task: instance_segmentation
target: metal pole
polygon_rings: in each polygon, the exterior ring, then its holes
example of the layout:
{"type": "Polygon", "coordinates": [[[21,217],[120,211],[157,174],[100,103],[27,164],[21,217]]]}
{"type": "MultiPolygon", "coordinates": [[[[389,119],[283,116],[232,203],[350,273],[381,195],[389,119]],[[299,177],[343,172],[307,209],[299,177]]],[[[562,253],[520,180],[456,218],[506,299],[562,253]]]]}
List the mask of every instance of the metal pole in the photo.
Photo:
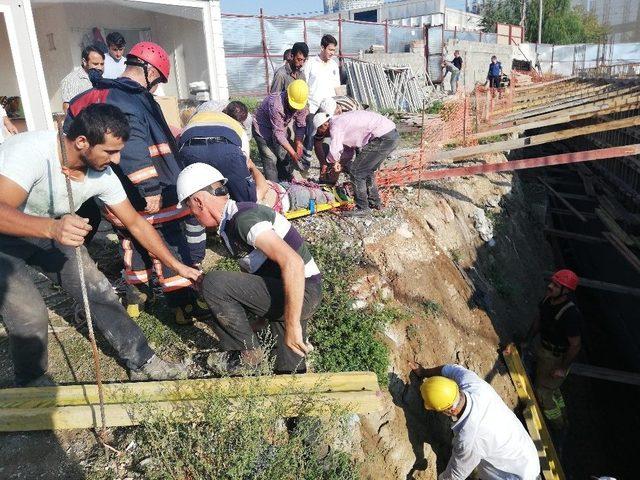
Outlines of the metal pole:
{"type": "Polygon", "coordinates": [[[265,71],[266,91],[269,95],[270,91],[269,64],[267,50],[266,35],[264,23],[263,9],[260,7],[260,16],[259,14],[261,31],[262,44],[263,56],[265,64],[265,71]]]}
{"type": "Polygon", "coordinates": [[[385,49],[385,53],[389,53],[389,31],[388,20],[385,20],[384,27],[385,27],[384,34],[385,49]]]}
{"type": "Polygon", "coordinates": [[[542,27],[543,7],[543,0],[539,0],[539,10],[538,15],[539,13],[538,24],[538,44],[542,43],[542,27]]]}
{"type": "Polygon", "coordinates": [[[343,56],[342,45],[342,14],[339,14],[338,21],[338,53],[340,61],[342,61],[343,56]]]}

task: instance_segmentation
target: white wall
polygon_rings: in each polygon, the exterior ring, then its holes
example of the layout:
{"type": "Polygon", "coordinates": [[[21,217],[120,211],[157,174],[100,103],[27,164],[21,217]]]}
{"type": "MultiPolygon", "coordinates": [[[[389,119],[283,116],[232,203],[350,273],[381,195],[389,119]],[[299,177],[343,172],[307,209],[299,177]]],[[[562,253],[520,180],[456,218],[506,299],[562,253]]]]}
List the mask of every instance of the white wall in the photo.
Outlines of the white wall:
{"type": "MultiPolygon", "coordinates": [[[[466,86],[467,90],[473,89],[476,82],[485,83],[492,54],[496,55],[501,63],[505,74],[510,74],[514,55],[514,47],[512,46],[457,40],[451,39],[446,42],[444,50],[446,60],[452,60],[454,50],[460,50],[460,53],[463,58],[463,68],[462,75],[459,82],[459,88],[466,86]],[[466,85],[464,80],[464,75],[466,75],[466,85]]],[[[445,85],[447,85],[449,76],[445,81],[445,85]]]]}
{"type": "Polygon", "coordinates": [[[5,14],[0,13],[0,63],[1,67],[0,72],[0,96],[19,96],[19,91],[15,68],[14,69],[4,15],[5,14]]]}

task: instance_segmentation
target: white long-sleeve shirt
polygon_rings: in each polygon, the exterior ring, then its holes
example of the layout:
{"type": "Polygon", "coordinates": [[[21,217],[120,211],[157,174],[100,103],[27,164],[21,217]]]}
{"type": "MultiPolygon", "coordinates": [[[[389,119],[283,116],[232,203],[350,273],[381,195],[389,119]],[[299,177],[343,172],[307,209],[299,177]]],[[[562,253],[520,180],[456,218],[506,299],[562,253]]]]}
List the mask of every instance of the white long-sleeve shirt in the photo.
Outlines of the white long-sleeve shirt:
{"type": "Polygon", "coordinates": [[[493,388],[474,373],[458,365],[447,365],[443,368],[442,375],[456,381],[467,402],[463,414],[452,426],[454,434],[452,455],[445,471],[439,475],[438,480],[465,480],[478,465],[483,472],[483,480],[535,480],[540,472],[539,458],[535,445],[522,424],[511,410],[507,406],[493,388]]]}
{"type": "Polygon", "coordinates": [[[309,88],[309,113],[316,113],[321,101],[328,97],[332,97],[336,95],[335,88],[340,86],[340,77],[338,64],[334,59],[324,62],[318,55],[308,59],[302,69],[305,75],[309,88]]]}

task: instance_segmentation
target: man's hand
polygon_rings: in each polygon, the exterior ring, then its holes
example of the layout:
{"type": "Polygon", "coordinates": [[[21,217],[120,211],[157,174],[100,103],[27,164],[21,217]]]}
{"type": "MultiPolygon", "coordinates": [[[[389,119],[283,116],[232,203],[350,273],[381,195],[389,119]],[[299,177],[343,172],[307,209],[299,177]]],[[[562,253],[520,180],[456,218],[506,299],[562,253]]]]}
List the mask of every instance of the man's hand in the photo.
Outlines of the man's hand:
{"type": "Polygon", "coordinates": [[[18,134],[19,132],[16,126],[10,121],[8,117],[5,117],[4,122],[5,127],[10,134],[13,135],[18,134]]]}
{"type": "Polygon", "coordinates": [[[161,195],[159,194],[154,196],[149,197],[145,197],[146,203],[146,207],[145,212],[149,214],[153,214],[158,212],[161,207],[161,195]]]}
{"type": "Polygon", "coordinates": [[[183,264],[181,264],[175,269],[177,274],[184,278],[191,280],[194,285],[198,286],[201,282],[203,277],[203,272],[195,268],[190,267],[183,264]]]}
{"type": "Polygon", "coordinates": [[[568,372],[568,370],[567,369],[559,368],[560,369],[555,369],[552,373],[552,377],[555,378],[564,378],[567,376],[568,372]]]}
{"type": "Polygon", "coordinates": [[[311,352],[313,348],[311,345],[304,342],[302,332],[302,328],[299,324],[294,327],[289,327],[285,328],[284,343],[287,347],[291,349],[296,354],[304,357],[306,354],[311,352]]]}
{"type": "Polygon", "coordinates": [[[85,237],[92,229],[88,219],[80,217],[74,214],[67,214],[60,219],[54,220],[49,232],[49,238],[54,240],[63,245],[76,247],[82,245],[84,242],[85,237]]]}
{"type": "Polygon", "coordinates": [[[426,371],[422,365],[420,363],[411,361],[409,362],[408,362],[410,367],[415,375],[419,378],[424,378],[426,375],[426,371]]]}
{"type": "Polygon", "coordinates": [[[301,157],[303,153],[303,145],[302,141],[298,140],[297,139],[294,143],[295,150],[298,157],[301,157]]]}
{"type": "Polygon", "coordinates": [[[335,161],[333,168],[336,173],[340,173],[342,170],[342,166],[341,162],[337,161],[336,163],[335,161]]]}

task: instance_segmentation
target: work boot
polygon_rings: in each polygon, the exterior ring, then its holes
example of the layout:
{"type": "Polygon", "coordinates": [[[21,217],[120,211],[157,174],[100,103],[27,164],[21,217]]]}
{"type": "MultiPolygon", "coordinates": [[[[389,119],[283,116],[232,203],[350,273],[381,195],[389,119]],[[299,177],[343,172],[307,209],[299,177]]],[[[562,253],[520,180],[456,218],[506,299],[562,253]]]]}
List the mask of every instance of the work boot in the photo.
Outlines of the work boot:
{"type": "Polygon", "coordinates": [[[207,359],[207,365],[216,376],[238,376],[255,374],[264,357],[264,355],[261,349],[251,349],[249,350],[236,350],[220,352],[214,352],[210,353],[207,359]]]}
{"type": "Polygon", "coordinates": [[[358,218],[367,217],[371,216],[371,210],[370,208],[362,209],[358,207],[354,208],[354,209],[342,212],[341,214],[343,217],[352,218],[358,218]]]}
{"type": "Polygon", "coordinates": [[[148,290],[147,285],[126,285],[125,290],[125,298],[127,314],[133,319],[137,319],[144,310],[147,303],[150,297],[149,293],[143,290],[148,290]]]}
{"type": "Polygon", "coordinates": [[[187,367],[180,363],[167,362],[154,354],[143,366],[136,370],[130,370],[129,375],[131,381],[158,380],[164,380],[187,379],[187,367]]]}
{"type": "Polygon", "coordinates": [[[211,312],[207,304],[203,300],[197,299],[190,303],[176,308],[175,311],[175,322],[179,325],[191,325],[196,321],[204,321],[210,319],[212,316],[211,312]]]}

